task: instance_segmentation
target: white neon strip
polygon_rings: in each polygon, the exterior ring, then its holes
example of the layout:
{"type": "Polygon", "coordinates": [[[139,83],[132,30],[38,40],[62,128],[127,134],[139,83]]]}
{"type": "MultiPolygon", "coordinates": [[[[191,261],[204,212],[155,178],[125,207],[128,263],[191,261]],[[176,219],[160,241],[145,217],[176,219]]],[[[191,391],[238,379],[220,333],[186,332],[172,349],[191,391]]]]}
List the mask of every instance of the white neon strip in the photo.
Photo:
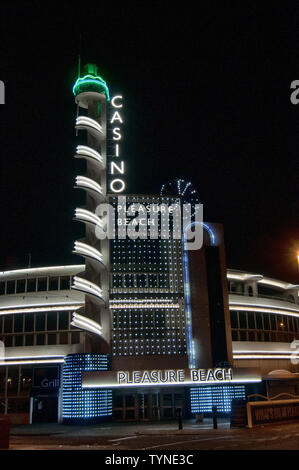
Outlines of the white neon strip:
{"type": "Polygon", "coordinates": [[[87,280],[83,278],[77,277],[79,276],[74,276],[74,281],[86,286],[86,287],[91,288],[100,293],[102,293],[103,292],[101,288],[95,284],[90,281],[87,280]]]}
{"type": "Polygon", "coordinates": [[[76,126],[77,128],[81,127],[86,128],[91,128],[97,131],[102,134],[103,134],[103,130],[101,125],[96,121],[86,116],[78,116],[76,119],[76,126]]]}
{"type": "Polygon", "coordinates": [[[72,288],[75,289],[89,293],[103,299],[103,290],[95,284],[82,278],[75,276],[74,276],[73,280],[74,284],[73,284],[72,288]]]}
{"type": "Polygon", "coordinates": [[[131,304],[114,304],[110,305],[111,310],[112,309],[123,309],[132,308],[136,309],[153,308],[170,308],[175,309],[180,308],[180,304],[160,304],[154,303],[150,304],[133,304],[129,303],[131,304]]]}
{"type": "Polygon", "coordinates": [[[77,155],[79,157],[89,157],[95,160],[103,165],[104,164],[103,157],[95,150],[87,146],[79,145],[78,145],[76,150],[77,152],[76,156],[77,155]]]}
{"type": "Polygon", "coordinates": [[[234,280],[238,280],[243,281],[244,279],[244,275],[240,274],[235,274],[227,273],[227,279],[232,280],[230,279],[234,280]]]}
{"type": "Polygon", "coordinates": [[[227,279],[232,280],[238,280],[243,281],[252,280],[256,280],[257,282],[261,282],[263,278],[263,275],[259,274],[249,273],[232,273],[228,271],[227,274],[227,279]]]}
{"type": "Polygon", "coordinates": [[[78,328],[89,331],[96,334],[100,336],[102,336],[102,331],[97,329],[98,328],[94,328],[91,326],[78,320],[75,320],[71,322],[71,325],[78,328]]]}
{"type": "Polygon", "coordinates": [[[248,305],[239,305],[236,303],[230,303],[229,308],[231,310],[252,311],[268,313],[272,313],[285,315],[294,316],[299,316],[299,309],[296,309],[298,310],[287,308],[289,309],[279,308],[274,308],[270,306],[265,306],[255,305],[253,306],[252,304],[248,305]]]}
{"type": "Polygon", "coordinates": [[[276,355],[272,354],[266,355],[260,355],[256,354],[248,355],[233,355],[233,358],[236,359],[290,359],[296,355],[296,353],[292,353],[294,354],[284,355],[276,355]]]}
{"type": "Polygon", "coordinates": [[[77,176],[76,179],[76,186],[85,189],[90,189],[96,192],[100,195],[103,196],[103,193],[102,188],[98,183],[91,179],[83,176],[77,176]]]}
{"type": "Polygon", "coordinates": [[[83,300],[80,304],[64,303],[63,305],[57,304],[53,306],[43,306],[32,308],[33,307],[23,308],[17,308],[16,306],[8,309],[0,309],[0,316],[3,315],[18,313],[28,313],[41,312],[57,310],[62,311],[79,309],[84,303],[84,301],[83,300]]]}
{"type": "Polygon", "coordinates": [[[24,355],[20,356],[12,356],[10,357],[6,356],[5,359],[7,361],[19,359],[21,360],[26,359],[33,359],[31,360],[41,359],[46,360],[44,359],[51,358],[64,359],[64,355],[57,355],[51,354],[53,355],[34,355],[28,356],[24,355]]]}
{"type": "Polygon", "coordinates": [[[53,360],[55,359],[52,359],[48,360],[36,360],[20,361],[16,361],[0,362],[0,366],[16,365],[35,364],[55,363],[64,363],[64,359],[59,359],[53,360]]]}
{"type": "Polygon", "coordinates": [[[202,381],[198,382],[188,381],[182,382],[150,383],[145,383],[123,384],[118,384],[112,383],[104,384],[100,383],[94,384],[82,384],[82,388],[113,388],[134,387],[143,387],[148,386],[152,387],[159,386],[180,386],[178,385],[184,386],[188,385],[197,386],[203,384],[208,384],[212,386],[215,385],[223,385],[229,383],[258,383],[263,380],[259,377],[257,378],[248,378],[219,381],[212,382],[210,381],[202,381]]]}
{"type": "Polygon", "coordinates": [[[172,299],[157,299],[150,297],[151,298],[143,299],[123,299],[125,300],[119,299],[115,300],[111,300],[110,303],[142,303],[153,302],[156,300],[160,303],[165,302],[169,303],[170,300],[174,300],[172,299]]]}
{"type": "Polygon", "coordinates": [[[101,263],[103,263],[103,257],[101,253],[96,249],[87,244],[77,241],[75,241],[75,243],[74,252],[77,254],[90,257],[100,262],[101,263]]]}
{"type": "Polygon", "coordinates": [[[236,354],[289,354],[293,351],[291,350],[256,350],[253,349],[249,350],[238,350],[237,349],[236,354]]]}
{"type": "Polygon", "coordinates": [[[237,280],[244,281],[256,278],[260,278],[261,279],[257,279],[257,283],[260,284],[266,285],[279,288],[280,289],[287,290],[297,288],[299,287],[298,285],[293,284],[269,278],[264,277],[264,276],[259,274],[245,273],[238,273],[230,272],[228,269],[227,274],[227,279],[232,280],[237,280]]]}
{"type": "Polygon", "coordinates": [[[98,323],[97,322],[79,314],[75,312],[73,314],[73,320],[77,320],[90,325],[91,326],[97,329],[102,330],[102,326],[98,323]]]}
{"type": "Polygon", "coordinates": [[[92,332],[93,333],[94,333],[101,336],[102,332],[84,323],[79,321],[80,320],[75,320],[71,322],[71,325],[77,328],[92,332]]]}
{"type": "Polygon", "coordinates": [[[92,328],[97,331],[98,331],[100,335],[102,332],[102,327],[96,322],[86,321],[86,319],[81,320],[80,318],[76,317],[74,317],[73,320],[73,322],[79,322],[84,325],[88,327],[92,328]]]}
{"type": "Polygon", "coordinates": [[[91,223],[95,225],[99,226],[103,229],[104,226],[102,220],[95,214],[85,209],[77,208],[75,210],[75,218],[82,221],[91,223]]]}
{"type": "Polygon", "coordinates": [[[280,288],[285,290],[290,289],[297,286],[281,281],[278,281],[270,279],[264,278],[264,279],[257,282],[260,284],[267,285],[280,288]]]}
{"type": "MultiPolygon", "coordinates": [[[[36,272],[36,276],[37,278],[40,273],[44,274],[45,273],[49,273],[49,275],[52,271],[56,271],[59,270],[63,271],[65,270],[70,271],[70,275],[71,275],[74,269],[78,269],[78,271],[85,267],[84,265],[70,265],[68,266],[58,266],[48,267],[34,268],[22,269],[6,271],[0,272],[0,277],[4,276],[8,276],[12,274],[15,275],[35,274],[36,272]]],[[[66,273],[62,272],[61,275],[66,275],[66,273]]]]}

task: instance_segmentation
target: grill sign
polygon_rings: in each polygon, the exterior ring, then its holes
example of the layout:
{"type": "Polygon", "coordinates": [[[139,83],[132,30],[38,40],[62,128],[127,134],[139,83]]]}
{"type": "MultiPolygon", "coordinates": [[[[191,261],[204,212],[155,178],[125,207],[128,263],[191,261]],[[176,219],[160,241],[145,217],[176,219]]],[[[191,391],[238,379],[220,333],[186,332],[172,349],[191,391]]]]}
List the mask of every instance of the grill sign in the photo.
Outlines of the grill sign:
{"type": "Polygon", "coordinates": [[[33,371],[33,388],[47,389],[47,390],[51,389],[55,389],[59,388],[60,384],[59,375],[59,368],[57,367],[48,367],[40,368],[36,367],[33,371]]]}

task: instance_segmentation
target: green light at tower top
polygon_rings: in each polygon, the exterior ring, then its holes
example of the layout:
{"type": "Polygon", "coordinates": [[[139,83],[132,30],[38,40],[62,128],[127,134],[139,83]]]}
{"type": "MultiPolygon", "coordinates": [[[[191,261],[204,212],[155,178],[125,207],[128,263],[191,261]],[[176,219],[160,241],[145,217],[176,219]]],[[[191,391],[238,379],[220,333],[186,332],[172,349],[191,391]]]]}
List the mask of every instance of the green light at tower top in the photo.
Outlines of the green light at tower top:
{"type": "Polygon", "coordinates": [[[107,101],[111,100],[108,87],[106,83],[103,78],[98,75],[98,67],[94,64],[88,64],[84,67],[85,75],[82,77],[78,77],[73,87],[73,92],[76,97],[79,93],[88,92],[96,92],[100,93],[105,94],[107,101]]]}

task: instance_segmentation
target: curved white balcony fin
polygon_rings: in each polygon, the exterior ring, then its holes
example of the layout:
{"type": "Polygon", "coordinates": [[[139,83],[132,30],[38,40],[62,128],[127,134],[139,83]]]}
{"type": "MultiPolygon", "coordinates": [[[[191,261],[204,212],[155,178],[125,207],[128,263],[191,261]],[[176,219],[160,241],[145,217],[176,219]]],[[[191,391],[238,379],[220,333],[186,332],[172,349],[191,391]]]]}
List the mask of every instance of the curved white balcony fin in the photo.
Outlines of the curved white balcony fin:
{"type": "Polygon", "coordinates": [[[93,224],[93,225],[98,226],[102,229],[104,228],[104,224],[101,218],[100,218],[95,214],[92,212],[85,209],[80,208],[76,208],[75,211],[75,220],[81,221],[81,222],[93,224]]]}
{"type": "Polygon", "coordinates": [[[90,319],[75,312],[73,312],[71,325],[80,329],[82,329],[96,334],[100,336],[102,336],[102,326],[98,323],[90,319]]]}
{"type": "Polygon", "coordinates": [[[75,158],[84,158],[88,160],[90,160],[98,164],[99,164],[102,170],[105,166],[104,160],[100,153],[90,147],[81,145],[78,145],[76,151],[75,158]]]}
{"type": "Polygon", "coordinates": [[[76,119],[76,129],[81,130],[85,130],[89,132],[96,137],[102,137],[103,135],[103,129],[101,125],[96,121],[86,116],[78,116],[76,119]]]}
{"type": "Polygon", "coordinates": [[[103,256],[100,251],[99,251],[93,247],[85,243],[77,241],[75,241],[73,254],[74,253],[80,255],[84,257],[88,257],[93,259],[97,261],[102,264],[104,263],[103,260],[103,256]]]}
{"type": "Polygon", "coordinates": [[[101,185],[99,184],[95,181],[87,177],[83,176],[77,176],[76,179],[76,186],[74,187],[78,188],[83,189],[92,193],[94,193],[101,198],[104,198],[104,196],[101,185]]]}
{"type": "Polygon", "coordinates": [[[98,286],[90,281],[87,280],[74,275],[73,280],[72,289],[74,289],[96,297],[101,300],[104,301],[103,292],[103,290],[98,286]]]}

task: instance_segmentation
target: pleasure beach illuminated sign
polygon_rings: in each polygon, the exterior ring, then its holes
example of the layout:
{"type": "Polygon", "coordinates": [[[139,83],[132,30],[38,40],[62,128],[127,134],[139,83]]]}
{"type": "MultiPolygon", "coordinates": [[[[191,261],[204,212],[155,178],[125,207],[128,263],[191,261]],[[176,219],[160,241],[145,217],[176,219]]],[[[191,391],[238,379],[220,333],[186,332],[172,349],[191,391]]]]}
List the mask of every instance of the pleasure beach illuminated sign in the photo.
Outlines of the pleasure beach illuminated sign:
{"type": "Polygon", "coordinates": [[[117,95],[113,97],[112,96],[111,101],[112,113],[109,119],[109,121],[111,128],[112,152],[110,156],[110,159],[108,171],[111,178],[109,184],[109,190],[114,193],[122,193],[125,189],[125,183],[123,177],[125,170],[125,165],[122,159],[121,147],[122,131],[123,118],[122,113],[123,104],[122,102],[123,98],[121,95],[117,95]]]}
{"type": "Polygon", "coordinates": [[[185,370],[173,370],[131,371],[121,371],[117,372],[117,379],[119,384],[142,384],[185,383],[186,379],[192,382],[228,381],[233,379],[232,369],[207,369],[209,370],[201,369],[199,370],[191,369],[186,372],[185,370]]]}
{"type": "Polygon", "coordinates": [[[166,369],[122,371],[108,371],[86,372],[82,372],[82,388],[105,388],[126,387],[165,386],[192,385],[219,384],[257,382],[261,382],[261,374],[256,370],[244,368],[240,369],[224,368],[212,368],[210,369],[166,369]]]}

